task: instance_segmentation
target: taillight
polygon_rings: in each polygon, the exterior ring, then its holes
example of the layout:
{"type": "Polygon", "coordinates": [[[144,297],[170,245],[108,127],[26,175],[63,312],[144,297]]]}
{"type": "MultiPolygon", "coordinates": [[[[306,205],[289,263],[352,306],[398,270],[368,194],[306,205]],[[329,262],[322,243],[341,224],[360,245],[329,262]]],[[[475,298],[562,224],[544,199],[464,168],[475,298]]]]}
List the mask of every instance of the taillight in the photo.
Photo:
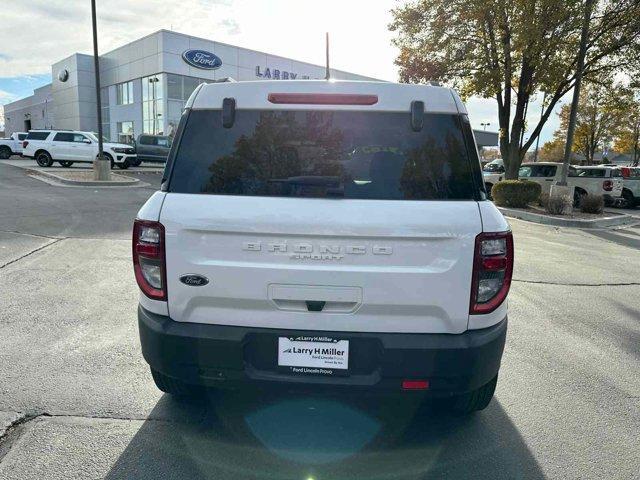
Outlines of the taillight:
{"type": "Polygon", "coordinates": [[[25,140],[25,141],[22,142],[23,149],[26,148],[29,143],[29,142],[25,140]]]}
{"type": "Polygon", "coordinates": [[[322,93],[308,94],[310,93],[270,93],[268,96],[268,102],[276,104],[304,104],[327,105],[372,105],[378,102],[378,95],[354,94],[344,94],[322,93]]]}
{"type": "Polygon", "coordinates": [[[470,306],[470,314],[486,314],[493,311],[502,304],[508,294],[512,278],[514,254],[513,249],[513,238],[511,232],[504,232],[500,233],[482,233],[477,236],[475,242],[475,249],[470,306]]]}
{"type": "Polygon", "coordinates": [[[629,178],[631,173],[630,168],[626,167],[622,167],[621,170],[622,176],[625,178],[629,178]]]}
{"type": "Polygon", "coordinates": [[[613,189],[613,181],[611,180],[607,180],[603,181],[603,189],[606,191],[612,191],[613,189]]]}
{"type": "Polygon", "coordinates": [[[135,278],[140,288],[147,297],[157,300],[167,300],[165,257],[165,237],[164,226],[158,222],[151,221],[135,220],[133,229],[132,250],[135,278]]]}

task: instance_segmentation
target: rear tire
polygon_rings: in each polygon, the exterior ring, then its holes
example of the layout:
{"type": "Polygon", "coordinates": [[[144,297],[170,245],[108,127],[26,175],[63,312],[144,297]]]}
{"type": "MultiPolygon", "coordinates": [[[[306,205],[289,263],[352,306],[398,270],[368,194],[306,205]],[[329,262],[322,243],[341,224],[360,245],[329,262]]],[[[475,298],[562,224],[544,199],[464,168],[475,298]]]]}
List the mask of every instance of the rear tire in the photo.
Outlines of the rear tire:
{"type": "Polygon", "coordinates": [[[638,202],[631,191],[627,189],[623,189],[622,196],[624,198],[625,202],[625,207],[628,208],[635,208],[635,207],[638,202]]]}
{"type": "Polygon", "coordinates": [[[7,146],[4,146],[0,147],[0,159],[9,159],[12,154],[12,150],[8,147],[7,146]]]}
{"type": "Polygon", "coordinates": [[[490,382],[475,390],[455,397],[451,408],[454,413],[466,415],[485,409],[489,404],[494,394],[497,383],[498,376],[496,375],[490,382]]]}
{"type": "Polygon", "coordinates": [[[53,164],[53,160],[51,156],[48,152],[44,151],[40,151],[42,152],[38,152],[36,156],[36,160],[37,164],[41,167],[49,167],[53,164]]]}
{"type": "Polygon", "coordinates": [[[130,162],[130,166],[135,167],[139,167],[142,162],[142,160],[137,159],[135,160],[130,162]]]}
{"type": "Polygon", "coordinates": [[[574,195],[573,204],[574,208],[580,208],[581,205],[584,198],[587,194],[587,192],[583,190],[579,189],[575,189],[574,191],[574,195]]]}
{"type": "Polygon", "coordinates": [[[199,387],[185,383],[181,381],[165,375],[155,369],[151,368],[152,377],[158,389],[175,397],[178,399],[186,400],[197,399],[202,395],[203,389],[199,387]]]}
{"type": "Polygon", "coordinates": [[[63,167],[66,168],[70,168],[73,164],[75,162],[70,161],[66,161],[62,160],[57,162],[63,167]]]}

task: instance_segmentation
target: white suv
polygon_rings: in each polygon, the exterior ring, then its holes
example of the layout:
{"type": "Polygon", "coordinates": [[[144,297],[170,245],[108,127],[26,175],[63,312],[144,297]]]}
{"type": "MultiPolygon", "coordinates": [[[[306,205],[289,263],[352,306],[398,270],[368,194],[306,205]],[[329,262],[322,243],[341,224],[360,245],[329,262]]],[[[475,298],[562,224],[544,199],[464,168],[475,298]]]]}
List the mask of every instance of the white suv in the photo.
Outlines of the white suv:
{"type": "MultiPolygon", "coordinates": [[[[64,167],[70,167],[76,162],[88,163],[94,161],[98,154],[98,137],[92,132],[87,132],[64,130],[31,130],[23,143],[23,156],[35,159],[40,167],[50,167],[55,160],[64,167]]],[[[112,169],[116,164],[120,169],[125,169],[135,162],[136,158],[135,148],[130,145],[117,143],[103,142],[103,152],[106,158],[111,161],[112,169]]]]}
{"type": "Polygon", "coordinates": [[[505,170],[504,163],[502,159],[495,159],[484,166],[483,171],[483,178],[487,192],[490,196],[493,185],[503,180],[505,176],[505,170]]]}
{"type": "Polygon", "coordinates": [[[161,188],[139,211],[133,230],[133,265],[140,292],[138,315],[142,352],[161,391],[184,396],[208,387],[236,387],[249,383],[263,386],[278,383],[413,393],[448,397],[454,410],[469,412],[485,408],[493,396],[507,330],[507,298],[513,270],[513,241],[508,223],[486,195],[474,139],[465,107],[455,92],[443,87],[370,82],[311,81],[259,82],[202,84],[188,100],[169,156],[161,188]]]}

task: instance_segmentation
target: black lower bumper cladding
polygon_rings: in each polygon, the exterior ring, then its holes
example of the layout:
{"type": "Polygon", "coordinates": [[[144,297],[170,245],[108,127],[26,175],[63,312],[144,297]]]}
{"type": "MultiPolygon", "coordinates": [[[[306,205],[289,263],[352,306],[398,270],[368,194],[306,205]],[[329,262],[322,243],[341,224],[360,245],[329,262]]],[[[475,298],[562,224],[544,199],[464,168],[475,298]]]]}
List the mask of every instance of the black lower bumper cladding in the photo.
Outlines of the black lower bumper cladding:
{"type": "Polygon", "coordinates": [[[362,333],[348,332],[316,332],[175,322],[171,318],[151,313],[140,306],[138,310],[139,327],[143,356],[152,368],[168,376],[196,385],[236,388],[250,384],[254,386],[267,386],[277,384],[299,384],[397,392],[405,379],[423,379],[429,382],[428,394],[445,395],[471,391],[487,383],[497,375],[504,347],[507,327],[507,318],[495,325],[484,329],[472,330],[459,334],[362,333]],[[347,375],[318,375],[285,371],[277,365],[277,343],[279,337],[306,336],[311,334],[349,340],[349,371],[347,375]]]}

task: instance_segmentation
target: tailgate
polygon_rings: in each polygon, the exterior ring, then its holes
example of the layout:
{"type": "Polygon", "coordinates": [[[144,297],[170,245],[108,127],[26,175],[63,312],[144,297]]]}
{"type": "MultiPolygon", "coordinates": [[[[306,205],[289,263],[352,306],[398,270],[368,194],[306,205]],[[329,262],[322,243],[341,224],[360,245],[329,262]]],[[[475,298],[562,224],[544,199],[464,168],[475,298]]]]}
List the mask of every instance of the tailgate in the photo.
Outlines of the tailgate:
{"type": "Polygon", "coordinates": [[[249,197],[168,193],[159,219],[165,226],[169,315],[175,321],[272,328],[337,331],[462,333],[467,328],[475,236],[483,230],[476,201],[431,201],[351,200],[310,198],[249,197]],[[188,274],[204,275],[210,282],[202,286],[185,285],[179,278],[188,274]]]}

